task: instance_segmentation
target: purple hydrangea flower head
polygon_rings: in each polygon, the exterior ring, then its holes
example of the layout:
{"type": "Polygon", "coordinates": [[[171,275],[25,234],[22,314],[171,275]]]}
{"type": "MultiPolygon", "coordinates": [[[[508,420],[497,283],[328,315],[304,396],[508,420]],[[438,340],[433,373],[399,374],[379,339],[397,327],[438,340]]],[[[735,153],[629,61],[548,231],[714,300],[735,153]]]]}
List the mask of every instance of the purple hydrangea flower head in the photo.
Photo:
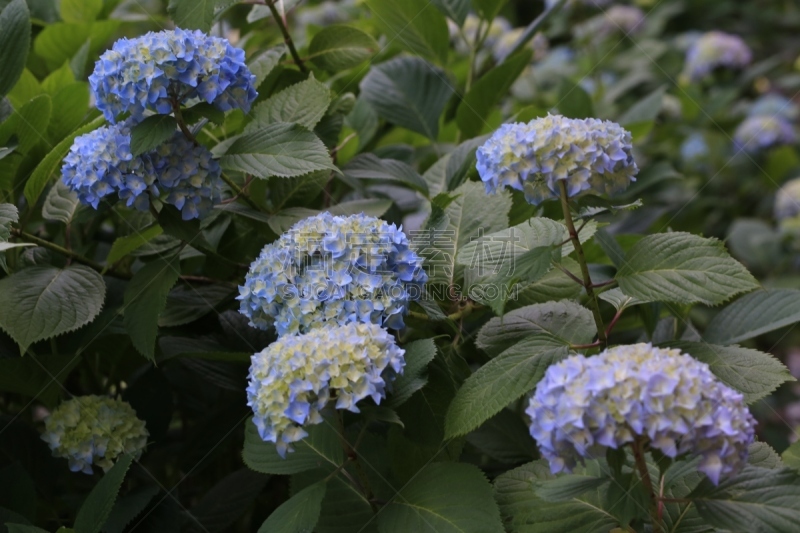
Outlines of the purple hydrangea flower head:
{"type": "Polygon", "coordinates": [[[742,395],[718,381],[707,365],[678,350],[655,348],[650,343],[612,347],[593,357],[575,355],[549,367],[530,400],[526,413],[531,417],[530,431],[554,473],[570,470],[579,458],[596,456],[608,448],[616,449],[640,437],[669,457],[690,454],[702,457],[698,467],[715,485],[724,477],[733,473],[745,464],[749,446],[754,440],[755,421],[746,406],[742,395]]]}
{"type": "Polygon", "coordinates": [[[220,178],[221,169],[206,147],[192,143],[178,130],[173,137],[154,150],[134,157],[130,151],[131,120],[110,126],[105,126],[76,138],[62,165],[62,180],[69,188],[77,193],[79,201],[96,209],[103,198],[115,194],[128,206],[148,212],[152,198],[157,198],[180,209],[184,220],[202,217],[219,201],[222,182],[220,178]]]}
{"type": "Polygon", "coordinates": [[[756,100],[750,108],[748,114],[750,116],[755,116],[780,117],[786,120],[791,121],[797,120],[800,116],[800,107],[793,101],[779,94],[771,93],[763,96],[756,100]]]}
{"type": "Polygon", "coordinates": [[[275,443],[281,457],[292,451],[291,444],[308,436],[305,427],[323,422],[321,411],[330,403],[335,402],[335,408],[358,413],[357,403],[370,396],[377,405],[386,395],[387,388],[398,374],[402,374],[405,365],[404,350],[397,346],[392,335],[376,324],[351,323],[343,326],[331,326],[314,330],[302,335],[282,337],[261,352],[252,356],[247,392],[248,404],[254,412],[253,420],[263,441],[275,443]]]}
{"type": "Polygon", "coordinates": [[[422,267],[422,258],[413,251],[402,229],[379,219],[365,215],[335,216],[325,212],[298,222],[275,242],[266,246],[251,266],[240,292],[240,312],[249,318],[251,325],[265,330],[273,323],[279,335],[302,333],[331,324],[343,325],[352,322],[379,324],[392,329],[400,329],[410,301],[419,297],[427,276],[422,267]]]}
{"type": "Polygon", "coordinates": [[[596,43],[600,42],[613,35],[618,34],[627,35],[634,34],[642,30],[645,17],[643,10],[633,6],[615,5],[604,12],[591,18],[575,28],[575,35],[580,39],[596,43]]]}
{"type": "Polygon", "coordinates": [[[734,133],[734,143],[738,149],[747,152],[757,152],[774,146],[792,144],[796,142],[797,136],[793,126],[789,121],[780,116],[752,116],[745,119],[737,128],[734,133]]]}
{"type": "Polygon", "coordinates": [[[176,29],[149,33],[133,39],[122,38],[100,57],[89,80],[98,107],[112,124],[122,112],[129,112],[136,122],[143,118],[146,110],[164,114],[171,112],[174,103],[182,104],[192,101],[206,101],[224,112],[238,107],[247,113],[257,94],[254,86],[255,78],[246,65],[244,51],[231,45],[226,39],[209,36],[200,31],[176,29]]]}
{"type": "Polygon", "coordinates": [[[523,191],[528,202],[539,205],[543,200],[559,197],[559,181],[565,181],[569,197],[591,190],[599,194],[614,194],[623,190],[635,179],[638,169],[633,159],[631,134],[615,123],[593,119],[571,119],[555,114],[526,123],[503,124],[477,151],[477,169],[488,193],[493,193],[506,186],[523,191]]]}
{"type": "Polygon", "coordinates": [[[143,421],[137,418],[136,413],[129,403],[119,400],[106,397],[90,395],[77,397],[61,403],[45,420],[45,430],[41,437],[49,446],[54,456],[68,459],[70,471],[92,474],[92,465],[100,466],[104,471],[108,471],[122,454],[131,454],[138,459],[146,446],[149,434],[143,421]]]}
{"type": "Polygon", "coordinates": [[[779,190],[776,196],[774,208],[774,214],[776,219],[781,222],[793,219],[800,219],[800,178],[796,178],[785,183],[779,190]]]}
{"type": "Polygon", "coordinates": [[[688,49],[683,77],[691,81],[697,81],[705,77],[718,67],[742,68],[748,65],[752,58],[751,50],[743,40],[738,36],[716,31],[711,31],[698,38],[688,49]]]}

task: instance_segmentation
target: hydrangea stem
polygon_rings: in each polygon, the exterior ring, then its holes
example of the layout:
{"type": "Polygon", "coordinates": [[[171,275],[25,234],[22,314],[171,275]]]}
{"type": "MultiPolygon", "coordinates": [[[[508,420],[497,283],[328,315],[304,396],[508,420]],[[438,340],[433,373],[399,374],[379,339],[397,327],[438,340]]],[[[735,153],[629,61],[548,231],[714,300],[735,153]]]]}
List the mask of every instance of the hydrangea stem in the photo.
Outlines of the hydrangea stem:
{"type": "Polygon", "coordinates": [[[580,266],[583,280],[582,284],[586,291],[596,326],[598,339],[601,345],[607,345],[607,337],[605,328],[597,299],[582,245],[579,238],[579,234],[576,230],[570,209],[566,185],[564,180],[558,180],[563,214],[570,237],[576,252],[578,261],[580,266]]]}
{"type": "Polygon", "coordinates": [[[661,519],[658,512],[659,503],[652,482],[646,462],[644,454],[645,443],[643,437],[637,437],[631,444],[635,461],[636,467],[651,504],[651,512],[653,533],[662,533],[662,528],[661,519]]]}
{"type": "Polygon", "coordinates": [[[284,41],[288,48],[296,64],[302,73],[307,73],[308,69],[299,54],[294,43],[283,18],[275,6],[275,0],[265,0],[265,2],[277,24],[284,38],[284,41]]]}

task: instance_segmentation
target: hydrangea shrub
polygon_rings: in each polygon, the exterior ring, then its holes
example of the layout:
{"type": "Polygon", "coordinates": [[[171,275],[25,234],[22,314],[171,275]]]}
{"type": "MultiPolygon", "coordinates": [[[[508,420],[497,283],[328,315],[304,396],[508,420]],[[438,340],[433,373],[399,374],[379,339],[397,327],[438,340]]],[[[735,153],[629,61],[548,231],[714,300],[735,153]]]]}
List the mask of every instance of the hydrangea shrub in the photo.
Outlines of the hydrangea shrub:
{"type": "Polygon", "coordinates": [[[796,388],[800,214],[795,6],[790,2],[527,0],[167,1],[130,2],[12,0],[0,2],[0,528],[12,531],[181,531],[362,533],[791,532],[800,520],[796,388]]]}

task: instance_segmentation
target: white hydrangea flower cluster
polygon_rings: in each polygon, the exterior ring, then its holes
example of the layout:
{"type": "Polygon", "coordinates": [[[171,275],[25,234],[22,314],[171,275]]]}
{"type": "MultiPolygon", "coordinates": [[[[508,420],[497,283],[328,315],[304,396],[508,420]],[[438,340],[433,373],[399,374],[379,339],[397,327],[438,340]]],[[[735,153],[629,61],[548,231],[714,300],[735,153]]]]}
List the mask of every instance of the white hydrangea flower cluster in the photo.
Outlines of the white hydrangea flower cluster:
{"type": "Polygon", "coordinates": [[[595,357],[573,356],[549,367],[533,394],[526,412],[531,418],[530,432],[538,444],[542,454],[549,462],[553,473],[571,470],[578,458],[596,456],[608,448],[616,449],[639,438],[647,439],[649,446],[672,458],[688,453],[702,457],[698,467],[715,484],[745,464],[749,446],[754,440],[754,419],[747,408],[742,395],[718,381],[707,365],[676,349],[660,349],[647,344],[612,347],[595,357]]]}
{"type": "Polygon", "coordinates": [[[149,434],[143,421],[137,418],[136,411],[125,401],[100,396],[91,395],[76,397],[62,403],[45,419],[45,430],[41,438],[48,444],[54,456],[68,459],[70,471],[92,474],[92,465],[100,466],[104,471],[110,470],[117,458],[124,454],[131,454],[138,459],[145,448],[149,434]]]}
{"type": "Polygon", "coordinates": [[[350,323],[342,326],[332,326],[297,336],[284,336],[261,352],[253,355],[247,391],[248,403],[254,413],[253,419],[262,440],[276,444],[277,451],[283,457],[292,450],[291,444],[308,436],[303,426],[318,424],[323,421],[321,410],[334,401],[336,408],[358,413],[357,402],[370,396],[378,405],[385,396],[387,388],[397,375],[402,373],[405,365],[404,350],[397,346],[392,335],[376,324],[350,323]]]}
{"type": "Polygon", "coordinates": [[[698,37],[688,49],[684,71],[682,77],[690,81],[698,81],[704,78],[717,67],[742,68],[748,65],[752,58],[752,52],[745,42],[738,36],[718,31],[712,31],[698,37]]]}
{"type": "Polygon", "coordinates": [[[594,119],[571,119],[557,115],[550,115],[526,123],[503,124],[477,152],[477,169],[488,193],[493,193],[506,186],[523,191],[528,202],[537,205],[545,200],[559,197],[559,181],[566,182],[568,194],[571,198],[589,189],[599,194],[614,194],[628,187],[639,171],[633,159],[631,134],[613,122],[594,119]]]}
{"type": "Polygon", "coordinates": [[[374,217],[364,215],[334,216],[326,212],[297,223],[275,243],[267,245],[251,266],[240,292],[240,312],[249,317],[253,326],[264,329],[274,325],[279,335],[302,333],[331,324],[345,324],[351,322],[375,323],[400,330],[410,300],[420,295],[419,287],[428,280],[422,266],[422,259],[410,248],[408,240],[402,229],[374,217]]]}
{"type": "Polygon", "coordinates": [[[800,178],[796,178],[785,183],[779,190],[776,196],[774,208],[774,214],[776,219],[780,222],[787,225],[791,224],[792,226],[796,225],[800,228],[800,178]]]}
{"type": "Polygon", "coordinates": [[[578,39],[592,42],[596,44],[601,42],[613,35],[619,34],[627,36],[640,32],[644,28],[645,16],[642,10],[634,6],[614,5],[605,12],[595,16],[575,27],[575,35],[578,39]]]}

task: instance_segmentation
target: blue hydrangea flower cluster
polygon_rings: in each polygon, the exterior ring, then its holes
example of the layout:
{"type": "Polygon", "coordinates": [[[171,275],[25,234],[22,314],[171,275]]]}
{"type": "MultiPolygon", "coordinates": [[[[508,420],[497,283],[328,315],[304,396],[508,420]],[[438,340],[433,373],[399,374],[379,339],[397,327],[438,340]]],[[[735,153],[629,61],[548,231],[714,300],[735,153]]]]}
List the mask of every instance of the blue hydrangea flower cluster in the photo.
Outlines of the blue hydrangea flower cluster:
{"type": "Polygon", "coordinates": [[[255,77],[246,66],[244,51],[234,47],[226,39],[209,36],[200,31],[188,31],[177,29],[149,33],[134,39],[120,39],[100,57],[89,80],[97,105],[108,121],[114,123],[119,114],[128,111],[136,121],[143,119],[146,110],[164,114],[171,113],[174,104],[203,100],[223,111],[238,108],[248,112],[257,95],[254,85],[255,77]]]}
{"type": "Polygon", "coordinates": [[[706,365],[677,350],[655,348],[650,343],[613,347],[594,357],[573,356],[549,367],[533,394],[526,412],[531,418],[530,433],[536,440],[553,473],[572,470],[578,458],[595,457],[607,448],[616,449],[638,438],[647,439],[649,446],[672,458],[688,453],[702,457],[698,467],[715,484],[745,464],[750,443],[754,441],[754,419],[747,408],[742,395],[719,382],[706,365]]]}
{"type": "Polygon", "coordinates": [[[387,388],[398,374],[402,374],[405,365],[404,350],[397,346],[392,335],[375,324],[351,323],[343,326],[332,326],[296,336],[286,335],[252,357],[247,393],[248,403],[254,413],[253,419],[262,440],[274,443],[281,457],[292,450],[291,445],[307,436],[304,426],[318,424],[323,421],[321,410],[335,400],[335,408],[358,413],[357,402],[370,396],[378,405],[386,395],[387,388]]]}
{"type": "Polygon", "coordinates": [[[710,151],[708,144],[702,132],[697,131],[690,134],[681,145],[680,152],[682,160],[687,164],[696,164],[702,161],[709,155],[710,151]]]}
{"type": "Polygon", "coordinates": [[[689,48],[683,74],[683,78],[693,82],[703,79],[717,67],[742,68],[748,65],[752,58],[752,54],[746,43],[738,36],[718,31],[713,31],[700,36],[689,48]]]}
{"type": "Polygon", "coordinates": [[[761,97],[753,103],[748,113],[749,116],[761,116],[780,117],[788,121],[793,121],[800,118],[800,106],[788,98],[779,94],[771,93],[761,97]]]}
{"type": "Polygon", "coordinates": [[[110,469],[119,456],[130,453],[138,460],[146,446],[149,435],[144,422],[138,418],[133,408],[126,402],[111,398],[92,395],[77,397],[60,404],[45,420],[45,430],[41,438],[48,444],[54,456],[68,459],[70,471],[92,474],[92,465],[100,466],[105,472],[110,469]]]}
{"type": "Polygon", "coordinates": [[[409,246],[409,242],[402,229],[376,218],[364,215],[334,216],[326,212],[299,222],[275,242],[266,246],[251,266],[240,292],[240,312],[249,317],[253,326],[266,330],[273,323],[279,335],[301,333],[330,324],[345,324],[351,322],[373,323],[396,329],[403,328],[403,318],[410,300],[418,298],[427,276],[422,268],[422,260],[409,246]]]}
{"type": "Polygon", "coordinates": [[[756,152],[776,146],[796,143],[797,137],[793,124],[779,116],[749,116],[737,128],[734,133],[734,143],[739,151],[756,152]]]}
{"type": "Polygon", "coordinates": [[[571,119],[555,114],[526,123],[503,124],[477,152],[477,169],[488,193],[493,193],[506,186],[523,191],[528,202],[537,205],[545,200],[559,197],[559,181],[565,181],[570,198],[590,189],[599,194],[613,194],[625,189],[634,179],[639,170],[633,159],[631,134],[615,123],[593,119],[571,119]]]}
{"type": "Polygon", "coordinates": [[[76,192],[80,201],[96,209],[104,197],[115,194],[128,206],[143,211],[149,210],[152,197],[180,209],[184,220],[197,218],[205,214],[219,201],[222,183],[220,166],[204,146],[194,144],[178,131],[171,139],[150,152],[134,157],[130,149],[130,120],[115,125],[102,127],[76,138],[62,165],[62,180],[71,189],[76,192]]]}
{"type": "Polygon", "coordinates": [[[794,219],[795,221],[800,222],[800,178],[796,178],[785,183],[779,190],[776,196],[774,208],[774,215],[777,220],[783,222],[794,219]]]}
{"type": "Polygon", "coordinates": [[[642,30],[645,16],[642,10],[634,6],[614,5],[604,12],[589,19],[575,28],[575,34],[578,39],[589,41],[596,44],[613,35],[619,34],[626,35],[632,35],[642,30]]]}

